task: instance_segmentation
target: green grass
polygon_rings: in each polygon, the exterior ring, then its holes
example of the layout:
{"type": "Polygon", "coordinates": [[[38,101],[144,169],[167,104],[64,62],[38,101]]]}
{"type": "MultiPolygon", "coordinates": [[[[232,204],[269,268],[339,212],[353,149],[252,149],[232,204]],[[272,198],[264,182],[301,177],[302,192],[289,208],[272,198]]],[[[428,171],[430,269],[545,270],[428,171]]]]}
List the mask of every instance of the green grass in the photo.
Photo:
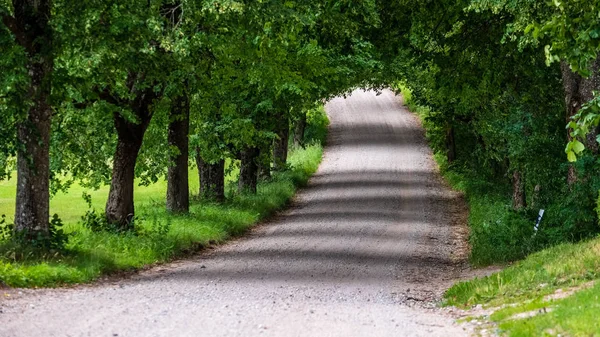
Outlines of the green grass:
{"type": "Polygon", "coordinates": [[[553,308],[531,318],[515,320],[508,320],[500,322],[499,328],[508,335],[513,336],[554,336],[558,335],[569,336],[595,336],[600,335],[600,298],[600,283],[593,288],[581,291],[572,296],[565,299],[552,302],[545,303],[544,306],[553,308]]]}
{"type": "MultiPolygon", "coordinates": [[[[87,204],[82,197],[83,193],[89,194],[92,198],[93,207],[99,210],[103,210],[109,193],[109,186],[103,186],[97,190],[93,190],[82,187],[75,182],[66,193],[60,191],[50,199],[50,205],[51,214],[58,214],[68,227],[72,224],[77,223],[88,208],[87,204]]],[[[162,181],[148,186],[135,186],[135,201],[136,209],[148,208],[164,201],[167,187],[166,181],[162,181]]],[[[14,218],[15,206],[16,182],[16,173],[13,173],[10,180],[0,181],[0,214],[6,215],[7,221],[12,222],[14,218]]],[[[192,194],[197,194],[199,189],[199,180],[196,166],[189,169],[189,187],[192,194]]],[[[234,182],[239,170],[233,170],[226,178],[226,184],[234,182]]],[[[232,165],[228,159],[227,166],[232,165]]]]}
{"type": "Polygon", "coordinates": [[[458,283],[448,290],[445,296],[447,304],[465,307],[476,304],[483,304],[495,306],[503,304],[542,297],[555,291],[556,289],[575,286],[587,281],[594,280],[600,277],[600,238],[576,244],[568,243],[552,247],[533,254],[500,272],[487,277],[458,283]]]}
{"type": "Polygon", "coordinates": [[[566,334],[572,336],[587,336],[600,334],[600,322],[597,318],[600,313],[600,285],[597,281],[600,277],[600,237],[583,242],[563,244],[532,254],[525,259],[493,275],[455,284],[445,293],[445,304],[467,308],[477,304],[498,309],[488,318],[495,322],[504,333],[511,336],[526,336],[566,334]],[[563,299],[552,300],[548,295],[555,293],[559,289],[573,289],[578,290],[572,295],[563,299]],[[547,308],[531,318],[515,319],[514,315],[534,310],[538,311],[547,308]],[[580,290],[576,287],[591,281],[597,284],[591,288],[580,290]]]}
{"type": "MultiPolygon", "coordinates": [[[[0,283],[13,287],[52,287],[68,284],[90,282],[106,274],[136,270],[154,264],[168,261],[214,243],[221,243],[234,236],[242,234],[252,226],[286,206],[298,187],[305,185],[320,163],[323,148],[320,141],[326,132],[328,120],[320,108],[309,124],[309,128],[322,129],[311,133],[320,135],[321,139],[312,139],[310,146],[292,150],[288,159],[291,169],[273,175],[271,181],[259,183],[257,195],[230,193],[227,203],[220,204],[197,200],[193,201],[188,215],[172,215],[166,212],[164,201],[166,190],[166,182],[161,182],[145,187],[137,187],[135,197],[137,230],[133,233],[119,234],[107,232],[92,232],[80,223],[81,217],[89,208],[81,196],[84,191],[92,195],[93,206],[98,210],[102,210],[108,194],[108,186],[95,191],[87,191],[79,186],[73,186],[66,194],[60,193],[53,197],[51,203],[51,213],[58,213],[65,223],[65,231],[71,234],[64,254],[41,257],[34,255],[16,258],[12,242],[0,242],[0,283]],[[164,235],[165,227],[169,231],[164,235]]],[[[14,208],[15,180],[0,182],[0,214],[6,214],[9,221],[14,208]]],[[[195,194],[198,189],[197,173],[193,170],[190,174],[190,190],[195,194]]],[[[228,181],[236,180],[234,175],[228,181]]]]}

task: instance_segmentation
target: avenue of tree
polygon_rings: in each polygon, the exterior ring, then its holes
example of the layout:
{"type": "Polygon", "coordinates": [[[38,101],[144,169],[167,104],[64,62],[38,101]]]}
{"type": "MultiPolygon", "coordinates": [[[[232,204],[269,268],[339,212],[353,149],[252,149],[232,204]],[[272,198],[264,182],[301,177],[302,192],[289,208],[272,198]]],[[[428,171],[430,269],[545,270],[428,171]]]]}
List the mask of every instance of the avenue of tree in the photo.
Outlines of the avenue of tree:
{"type": "Polygon", "coordinates": [[[198,165],[201,196],[223,202],[226,160],[240,161],[239,193],[256,193],[257,180],[270,176],[271,170],[285,170],[289,142],[301,146],[307,111],[328,99],[360,87],[381,88],[400,84],[410,89],[414,102],[431,109],[427,121],[433,149],[446,155],[448,166],[493,182],[511,196],[513,210],[527,214],[539,208],[549,208],[549,240],[577,238],[598,232],[595,209],[600,185],[597,132],[600,117],[600,5],[597,1],[475,0],[448,1],[414,0],[328,0],[320,1],[298,0],[144,0],[113,1],[109,0],[0,0],[0,180],[16,171],[17,185],[14,231],[29,239],[49,235],[49,200],[52,193],[67,189],[73,181],[89,187],[110,184],[104,218],[124,230],[131,228],[135,214],[133,199],[135,178],[147,184],[167,177],[166,209],[183,214],[189,210],[188,165],[198,165]]]}

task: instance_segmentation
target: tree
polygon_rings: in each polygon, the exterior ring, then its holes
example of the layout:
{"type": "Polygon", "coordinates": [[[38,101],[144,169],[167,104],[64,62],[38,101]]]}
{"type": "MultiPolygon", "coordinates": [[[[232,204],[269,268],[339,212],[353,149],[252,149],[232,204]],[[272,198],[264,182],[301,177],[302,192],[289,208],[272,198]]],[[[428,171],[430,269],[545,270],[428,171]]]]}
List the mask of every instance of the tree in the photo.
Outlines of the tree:
{"type": "Polygon", "coordinates": [[[189,129],[190,107],[188,93],[184,92],[177,97],[174,102],[171,103],[170,118],[168,129],[168,140],[170,147],[175,148],[176,154],[171,156],[173,163],[169,165],[167,176],[167,189],[166,206],[167,210],[177,213],[185,213],[189,212],[189,181],[188,177],[189,145],[189,129]]]}
{"type": "MultiPolygon", "coordinates": [[[[506,11],[512,15],[513,19],[506,27],[506,36],[511,39],[518,40],[521,45],[544,46],[547,66],[555,62],[560,62],[561,74],[563,85],[566,116],[567,123],[582,117],[579,113],[583,106],[594,98],[593,92],[600,89],[600,75],[599,71],[600,63],[600,24],[597,18],[599,6],[597,1],[555,2],[545,2],[541,3],[529,0],[513,1],[498,0],[491,2],[473,1],[472,8],[477,11],[488,10],[495,12],[506,11]]],[[[570,130],[567,135],[568,145],[566,151],[569,161],[575,161],[576,155],[583,152],[585,145],[574,138],[570,130]]],[[[596,131],[586,128],[589,132],[585,135],[580,135],[593,153],[597,153],[596,131]]],[[[570,166],[568,177],[568,181],[571,186],[576,180],[575,166],[570,166]]],[[[577,130],[577,123],[572,123],[570,127],[577,130]]]]}
{"type": "Polygon", "coordinates": [[[158,172],[164,172],[170,159],[157,157],[151,161],[144,161],[138,166],[138,157],[143,150],[146,132],[151,126],[151,122],[156,115],[167,115],[168,108],[163,103],[167,94],[171,94],[172,89],[168,85],[178,64],[175,55],[169,51],[173,44],[172,34],[165,16],[161,14],[162,5],[138,1],[125,3],[94,1],[87,3],[83,17],[64,23],[73,38],[61,60],[61,65],[68,74],[71,86],[67,90],[71,99],[61,109],[61,119],[71,126],[68,130],[62,129],[66,140],[75,138],[81,133],[86,134],[95,146],[87,154],[84,150],[85,143],[77,147],[70,148],[62,167],[87,185],[96,186],[110,181],[110,191],[105,210],[107,221],[124,229],[131,228],[134,212],[134,178],[145,171],[151,173],[147,180],[156,181],[158,172]]]}
{"type": "Polygon", "coordinates": [[[24,65],[27,71],[27,83],[18,94],[28,106],[27,110],[24,114],[25,118],[16,117],[18,142],[17,151],[17,190],[15,220],[15,231],[25,233],[26,238],[31,239],[37,238],[39,234],[45,236],[49,235],[49,185],[50,163],[49,157],[52,110],[50,99],[54,66],[53,29],[51,25],[52,14],[52,2],[48,0],[31,1],[27,0],[14,0],[12,6],[12,15],[8,13],[10,9],[4,8],[0,9],[0,16],[4,25],[10,30],[14,37],[14,41],[22,48],[26,60],[24,65]]]}

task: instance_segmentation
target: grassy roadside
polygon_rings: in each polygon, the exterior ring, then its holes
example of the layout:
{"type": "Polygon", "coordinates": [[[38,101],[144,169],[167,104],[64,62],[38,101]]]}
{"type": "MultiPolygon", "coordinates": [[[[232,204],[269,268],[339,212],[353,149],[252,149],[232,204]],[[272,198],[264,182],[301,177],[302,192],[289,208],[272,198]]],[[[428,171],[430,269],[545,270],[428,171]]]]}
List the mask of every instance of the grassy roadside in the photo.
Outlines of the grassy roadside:
{"type": "Polygon", "coordinates": [[[445,305],[453,305],[467,309],[479,304],[488,309],[490,315],[480,318],[494,323],[500,333],[511,336],[540,336],[544,335],[591,336],[600,335],[600,281],[600,237],[585,242],[574,244],[562,244],[536,253],[502,271],[490,276],[456,284],[445,293],[445,305]]]}
{"type": "MultiPolygon", "coordinates": [[[[66,194],[58,194],[51,201],[51,213],[58,213],[65,224],[65,229],[70,235],[66,253],[42,258],[34,257],[17,259],[9,242],[0,242],[0,284],[16,287],[51,287],[67,284],[90,282],[105,274],[139,269],[152,264],[164,262],[214,243],[221,243],[234,236],[240,235],[252,226],[286,206],[299,187],[305,185],[320,163],[328,122],[324,110],[320,109],[310,117],[306,133],[310,145],[305,148],[292,149],[288,159],[290,170],[275,174],[271,180],[259,183],[257,195],[231,195],[226,203],[220,204],[197,200],[193,201],[188,215],[172,215],[166,212],[164,204],[166,181],[146,187],[136,187],[136,212],[139,219],[136,223],[137,229],[134,233],[120,234],[105,232],[92,232],[79,222],[88,207],[81,196],[84,190],[76,186],[66,194]]],[[[14,196],[14,181],[0,182],[0,214],[12,214],[10,202],[14,196]]],[[[107,187],[97,191],[85,192],[92,195],[93,206],[101,211],[108,191],[107,187]]],[[[198,187],[197,174],[191,171],[190,189],[196,193],[198,187]]],[[[231,184],[237,177],[229,177],[231,184]]]]}

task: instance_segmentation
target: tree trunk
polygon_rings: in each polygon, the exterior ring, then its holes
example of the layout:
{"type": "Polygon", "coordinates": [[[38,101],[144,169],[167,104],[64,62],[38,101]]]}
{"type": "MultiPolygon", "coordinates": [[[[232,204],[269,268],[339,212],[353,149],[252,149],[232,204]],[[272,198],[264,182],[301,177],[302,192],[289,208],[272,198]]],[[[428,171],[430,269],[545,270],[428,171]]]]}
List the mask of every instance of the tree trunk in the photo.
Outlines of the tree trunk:
{"type": "Polygon", "coordinates": [[[195,159],[198,171],[199,185],[199,197],[202,197],[206,188],[207,187],[203,185],[208,182],[208,170],[204,161],[201,155],[199,147],[195,147],[195,159]]]}
{"type": "Polygon", "coordinates": [[[286,167],[288,151],[289,129],[289,121],[286,117],[279,119],[277,129],[277,134],[278,138],[274,140],[273,149],[273,169],[276,171],[280,171],[285,169],[286,167]]]}
{"type": "Polygon", "coordinates": [[[453,163],[456,159],[456,147],[455,142],[454,127],[450,126],[446,128],[446,137],[445,141],[447,158],[448,164],[449,164],[453,163]]]}
{"type": "Polygon", "coordinates": [[[124,229],[130,225],[134,215],[134,204],[133,200],[134,194],[134,183],[135,167],[137,156],[141,147],[141,142],[132,142],[123,139],[126,138],[119,133],[116,151],[114,155],[112,177],[109,195],[105,209],[107,220],[111,223],[115,223],[124,229]]]}
{"type": "Polygon", "coordinates": [[[168,128],[168,141],[169,145],[178,149],[179,153],[175,156],[171,158],[172,162],[168,169],[167,186],[166,207],[168,211],[176,213],[189,213],[189,181],[188,172],[189,150],[189,101],[185,93],[175,101],[171,109],[171,121],[168,128]]]}
{"type": "MultiPolygon", "coordinates": [[[[578,113],[582,106],[593,98],[593,91],[600,90],[600,56],[592,63],[592,75],[588,78],[584,78],[577,74],[572,72],[568,64],[564,61],[561,62],[561,69],[563,84],[565,93],[566,119],[567,123],[571,121],[571,117],[578,113]]],[[[586,147],[594,153],[598,153],[598,144],[596,141],[597,130],[594,130],[587,135],[586,147]]],[[[570,186],[577,181],[577,175],[574,166],[570,165],[568,173],[568,182],[570,186]]],[[[568,142],[573,140],[568,130],[567,137],[568,142]]]]}
{"type": "Polygon", "coordinates": [[[224,188],[224,176],[225,160],[219,160],[217,163],[211,164],[206,163],[201,156],[198,147],[196,150],[196,162],[198,167],[200,186],[199,196],[203,198],[213,199],[220,202],[224,201],[225,197],[224,188]]]}
{"type": "Polygon", "coordinates": [[[209,196],[215,200],[220,202],[224,201],[225,197],[224,188],[224,176],[225,160],[220,160],[213,164],[208,165],[208,172],[209,170],[208,179],[207,190],[204,194],[209,196]]]}
{"type": "Polygon", "coordinates": [[[209,172],[207,164],[204,161],[201,156],[199,152],[199,149],[197,147],[196,152],[196,163],[198,168],[199,184],[199,197],[202,198],[207,190],[208,188],[208,182],[209,172]]]}
{"type": "Polygon", "coordinates": [[[112,179],[108,198],[105,210],[107,221],[110,223],[118,224],[121,229],[131,229],[134,212],[134,188],[135,166],[144,135],[152,117],[150,110],[150,105],[155,97],[152,92],[152,89],[148,89],[143,92],[139,93],[131,104],[132,110],[138,118],[139,124],[132,123],[125,119],[118,113],[114,113],[114,122],[118,137],[117,142],[117,146],[113,161],[112,179]]]}
{"type": "Polygon", "coordinates": [[[513,173],[513,177],[512,181],[513,187],[513,209],[518,210],[523,209],[526,205],[526,197],[524,187],[524,180],[521,173],[517,169],[513,173]]]}
{"type": "Polygon", "coordinates": [[[533,193],[531,200],[531,208],[534,209],[540,207],[540,197],[541,185],[537,184],[534,188],[533,193]]]}
{"type": "Polygon", "coordinates": [[[269,146],[262,146],[259,151],[259,155],[257,160],[259,161],[258,173],[259,179],[266,180],[270,179],[271,175],[271,155],[269,146]]]}
{"type": "Polygon", "coordinates": [[[259,150],[255,147],[249,147],[242,151],[241,152],[241,162],[239,178],[239,182],[238,189],[240,193],[244,192],[257,193],[257,171],[258,167],[256,162],[258,155],[259,150]]]}
{"type": "Polygon", "coordinates": [[[303,114],[296,122],[296,124],[294,130],[294,146],[297,147],[303,147],[304,145],[304,135],[306,127],[307,122],[306,118],[306,114],[303,114]]]}
{"type": "Polygon", "coordinates": [[[14,17],[4,14],[0,14],[3,23],[15,36],[15,40],[25,51],[27,56],[28,84],[28,89],[24,97],[27,101],[23,104],[29,106],[26,119],[17,125],[17,134],[19,145],[17,155],[17,181],[15,223],[14,231],[19,232],[24,232],[26,239],[36,239],[39,233],[46,237],[49,233],[49,143],[50,137],[52,108],[49,103],[49,97],[51,93],[51,80],[54,62],[53,47],[53,32],[50,23],[52,2],[46,0],[36,1],[13,1],[14,11],[14,17]]]}

